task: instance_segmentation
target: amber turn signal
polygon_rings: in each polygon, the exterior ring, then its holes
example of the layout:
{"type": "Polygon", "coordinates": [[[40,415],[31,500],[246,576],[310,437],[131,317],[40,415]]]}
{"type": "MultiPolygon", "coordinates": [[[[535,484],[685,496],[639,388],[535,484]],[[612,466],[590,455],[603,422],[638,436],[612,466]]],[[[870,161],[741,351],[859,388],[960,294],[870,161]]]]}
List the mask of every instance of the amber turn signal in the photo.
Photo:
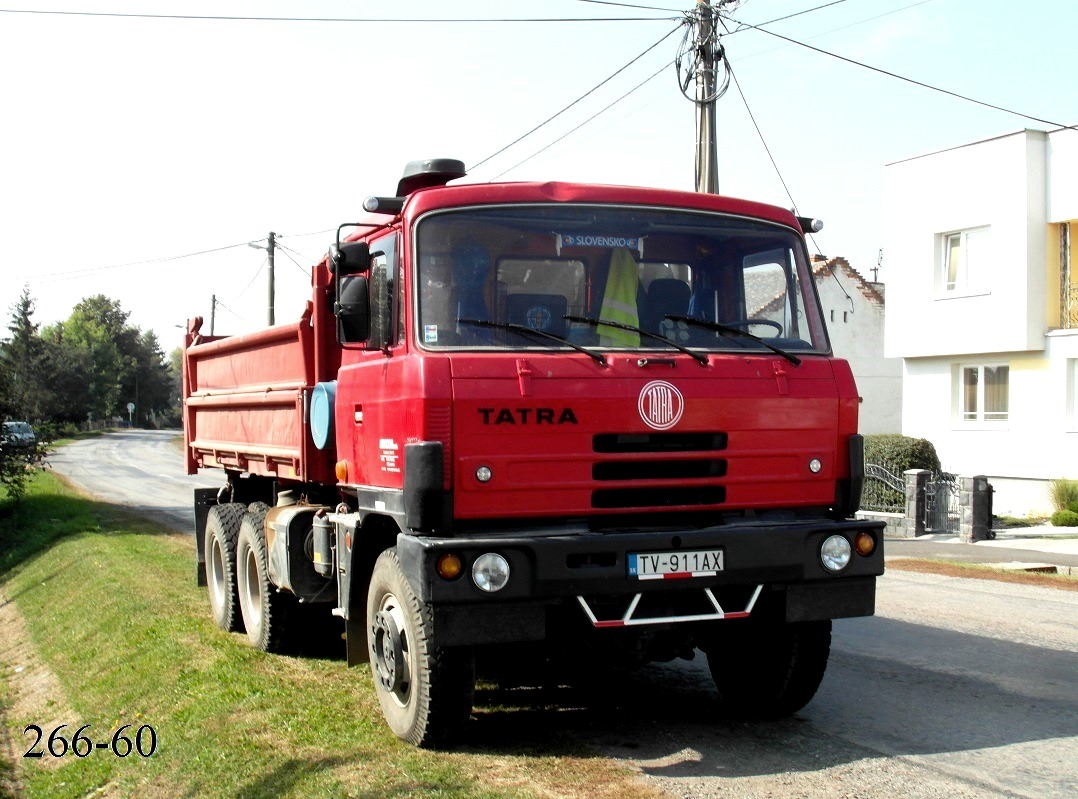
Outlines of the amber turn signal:
{"type": "Polygon", "coordinates": [[[873,553],[876,546],[875,539],[869,533],[861,531],[857,534],[854,541],[854,546],[857,553],[862,556],[867,556],[873,553]]]}
{"type": "Polygon", "coordinates": [[[436,571],[443,579],[450,580],[457,578],[462,573],[462,560],[455,554],[447,553],[440,556],[436,563],[436,571]]]}
{"type": "Polygon", "coordinates": [[[347,482],[348,470],[348,466],[347,461],[342,460],[335,463],[335,475],[339,483],[343,483],[347,482]]]}

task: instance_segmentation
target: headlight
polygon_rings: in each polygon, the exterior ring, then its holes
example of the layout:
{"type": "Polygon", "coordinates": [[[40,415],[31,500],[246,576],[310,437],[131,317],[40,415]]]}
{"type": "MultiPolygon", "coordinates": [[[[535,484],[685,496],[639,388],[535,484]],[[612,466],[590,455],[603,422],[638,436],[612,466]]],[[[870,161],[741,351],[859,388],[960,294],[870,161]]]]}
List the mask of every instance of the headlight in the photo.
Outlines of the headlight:
{"type": "Polygon", "coordinates": [[[476,559],[472,567],[472,579],[476,586],[484,592],[495,592],[501,590],[509,582],[510,570],[507,560],[502,556],[496,553],[485,553],[476,559]]]}
{"type": "Polygon", "coordinates": [[[850,543],[844,536],[836,534],[828,537],[823,543],[820,550],[820,559],[826,569],[835,572],[840,571],[846,567],[850,560],[852,551],[850,543]]]}

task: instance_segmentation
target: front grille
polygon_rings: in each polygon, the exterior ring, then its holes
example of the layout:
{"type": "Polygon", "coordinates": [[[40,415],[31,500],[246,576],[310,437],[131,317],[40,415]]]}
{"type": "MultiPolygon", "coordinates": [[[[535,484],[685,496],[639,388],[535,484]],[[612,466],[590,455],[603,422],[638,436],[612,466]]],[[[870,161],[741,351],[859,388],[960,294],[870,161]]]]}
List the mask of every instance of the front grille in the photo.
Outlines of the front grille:
{"type": "Polygon", "coordinates": [[[601,462],[593,464],[592,473],[593,479],[599,481],[638,480],[663,480],[720,477],[725,476],[727,464],[725,460],[718,459],[694,460],[680,461],[621,461],[601,462]]]}
{"type": "Polygon", "coordinates": [[[703,505],[722,504],[725,500],[726,489],[722,486],[694,486],[690,487],[638,487],[618,489],[599,489],[592,492],[592,507],[598,509],[703,505]]]}
{"type": "Polygon", "coordinates": [[[593,435],[593,450],[597,455],[623,456],[614,458],[597,458],[592,465],[592,479],[599,483],[624,482],[626,486],[597,488],[592,492],[592,507],[596,509],[625,509],[657,507],[717,505],[725,502],[726,488],[714,482],[727,475],[728,461],[715,455],[727,449],[728,435],[721,432],[650,432],[645,433],[608,433],[593,435]],[[639,485],[650,481],[662,481],[663,485],[639,485]],[[695,485],[670,485],[675,481],[691,482],[695,485]],[[623,457],[634,455],[653,456],[645,458],[623,457]]]}
{"type": "Polygon", "coordinates": [[[672,452],[704,452],[725,450],[727,446],[727,435],[723,433],[657,433],[607,434],[596,434],[593,439],[593,451],[597,453],[649,453],[672,452]]]}

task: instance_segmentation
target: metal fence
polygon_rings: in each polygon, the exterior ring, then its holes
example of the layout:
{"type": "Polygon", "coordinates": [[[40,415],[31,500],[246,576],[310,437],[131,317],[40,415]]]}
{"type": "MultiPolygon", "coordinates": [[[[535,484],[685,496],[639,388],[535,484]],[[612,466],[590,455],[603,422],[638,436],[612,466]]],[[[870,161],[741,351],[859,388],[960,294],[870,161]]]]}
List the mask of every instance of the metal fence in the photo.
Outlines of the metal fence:
{"type": "Polygon", "coordinates": [[[861,501],[861,509],[869,511],[903,513],[906,508],[906,484],[900,468],[892,464],[865,464],[865,479],[861,501]]]}
{"type": "Polygon", "coordinates": [[[942,472],[934,475],[926,483],[925,522],[925,531],[931,533],[958,533],[961,518],[959,484],[958,476],[951,473],[942,472]]]}

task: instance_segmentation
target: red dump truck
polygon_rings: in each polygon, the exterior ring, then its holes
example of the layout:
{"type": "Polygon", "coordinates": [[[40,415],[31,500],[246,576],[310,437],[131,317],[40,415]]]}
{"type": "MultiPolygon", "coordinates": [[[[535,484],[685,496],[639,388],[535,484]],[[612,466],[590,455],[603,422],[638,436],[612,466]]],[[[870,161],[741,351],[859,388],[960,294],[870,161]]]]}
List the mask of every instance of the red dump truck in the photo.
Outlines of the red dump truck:
{"type": "Polygon", "coordinates": [[[663,661],[705,652],[725,713],[770,718],[795,712],[813,697],[827,665],[832,619],[873,614],[876,576],[883,574],[883,523],[855,520],[863,478],[863,444],[857,430],[859,396],[848,363],[832,356],[803,238],[812,222],[780,208],[721,196],[654,189],[558,183],[453,184],[465,171],[461,162],[441,159],[409,163],[395,195],[364,200],[365,218],[337,229],[336,243],[312,271],[312,296],[299,320],[244,336],[207,337],[193,319],[184,346],[184,429],[188,473],[211,466],[225,472],[222,489],[195,491],[198,573],[217,623],[226,630],[244,629],[255,647],[276,651],[315,629],[302,614],[320,608],[343,619],[349,665],[368,661],[384,716],[396,735],[420,746],[454,742],[472,709],[476,657],[513,651],[516,663],[567,663],[593,673],[612,663],[663,661]]]}

